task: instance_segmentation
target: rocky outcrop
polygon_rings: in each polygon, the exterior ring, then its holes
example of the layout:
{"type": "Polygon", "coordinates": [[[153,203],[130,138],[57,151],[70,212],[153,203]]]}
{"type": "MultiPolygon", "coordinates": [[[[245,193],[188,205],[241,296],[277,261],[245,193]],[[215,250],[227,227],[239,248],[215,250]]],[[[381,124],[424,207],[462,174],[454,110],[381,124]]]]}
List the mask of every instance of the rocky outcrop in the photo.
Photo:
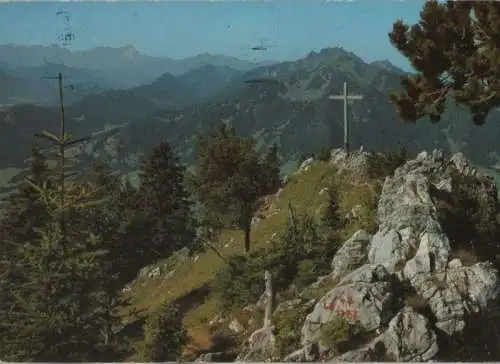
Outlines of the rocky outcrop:
{"type": "Polygon", "coordinates": [[[366,263],[368,255],[367,250],[372,236],[365,231],[361,230],[355,233],[352,237],[343,244],[334,257],[331,264],[332,270],[330,277],[333,280],[337,280],[346,275],[355,269],[366,263]]]}
{"type": "Polygon", "coordinates": [[[362,149],[351,152],[347,155],[343,149],[336,149],[331,151],[331,156],[330,163],[334,166],[340,170],[359,171],[365,170],[368,164],[368,159],[369,153],[363,151],[362,149]]]}
{"type": "Polygon", "coordinates": [[[158,265],[152,265],[146,266],[141,269],[138,274],[138,279],[149,279],[164,278],[168,278],[173,275],[178,267],[189,259],[190,253],[188,248],[183,248],[173,253],[173,254],[165,261],[158,265]]]}
{"type": "MultiPolygon", "coordinates": [[[[321,358],[333,361],[380,361],[389,359],[399,361],[429,361],[439,353],[439,335],[460,335],[466,326],[466,315],[486,309],[489,303],[498,296],[500,285],[498,272],[492,263],[486,261],[468,265],[453,256],[454,243],[447,234],[438,215],[435,190],[453,194],[457,176],[472,178],[480,182],[482,188],[476,192],[476,198],[480,200],[497,199],[496,187],[490,179],[480,176],[461,154],[456,154],[450,159],[445,158],[440,151],[429,153],[424,152],[397,169],[393,175],[385,179],[377,210],[378,230],[373,236],[363,231],[356,232],[338,251],[332,261],[332,270],[328,278],[334,287],[314,304],[302,327],[300,345],[284,359],[288,361],[316,361],[321,358]],[[323,326],[340,317],[358,330],[362,339],[355,347],[341,353],[330,352],[328,348],[321,345],[320,334],[323,326]],[[411,304],[412,300],[419,302],[418,308],[411,304]]],[[[366,159],[365,152],[348,158],[338,151],[332,153],[332,160],[342,164],[343,168],[361,167],[366,159]]],[[[301,301],[294,302],[308,302],[312,297],[301,297],[301,301]]],[[[267,359],[272,358],[268,351],[267,359]]]]}
{"type": "MultiPolygon", "coordinates": [[[[394,314],[393,282],[391,276],[382,265],[364,265],[345,277],[315,305],[314,309],[307,317],[302,330],[301,343],[306,349],[309,354],[313,345],[318,343],[320,356],[324,350],[319,342],[319,336],[322,325],[339,316],[368,333],[382,326],[386,325],[394,314]]],[[[309,356],[312,361],[314,358],[309,356]]]]}
{"type": "Polygon", "coordinates": [[[436,355],[439,349],[437,343],[437,336],[430,324],[428,319],[411,308],[406,307],[396,314],[393,319],[389,322],[387,329],[384,333],[369,343],[358,349],[349,351],[332,359],[333,362],[352,362],[375,361],[385,361],[385,360],[418,362],[427,361],[436,355]]]}

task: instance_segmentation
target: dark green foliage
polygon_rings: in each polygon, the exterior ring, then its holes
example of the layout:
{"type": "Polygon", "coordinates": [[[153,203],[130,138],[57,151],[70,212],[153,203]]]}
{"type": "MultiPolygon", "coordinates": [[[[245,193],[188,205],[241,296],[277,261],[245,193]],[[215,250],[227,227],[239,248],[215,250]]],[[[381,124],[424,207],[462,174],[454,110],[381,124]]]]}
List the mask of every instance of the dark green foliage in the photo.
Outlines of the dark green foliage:
{"type": "Polygon", "coordinates": [[[298,307],[280,312],[275,319],[276,331],[276,348],[277,354],[281,359],[299,348],[300,344],[301,331],[303,323],[308,313],[303,307],[298,307]]]}
{"type": "Polygon", "coordinates": [[[149,158],[142,163],[140,174],[140,184],[138,192],[137,209],[142,212],[151,229],[148,234],[149,238],[145,253],[147,256],[143,257],[143,263],[152,263],[158,259],[170,256],[174,251],[187,246],[194,241],[194,229],[191,211],[191,204],[184,186],[184,177],[185,169],[181,164],[168,143],[164,142],[154,148],[149,158]]]}
{"type": "Polygon", "coordinates": [[[177,306],[170,304],[164,304],[151,313],[146,321],[144,329],[144,345],[142,355],[142,361],[147,362],[176,361],[180,355],[182,348],[188,341],[188,336],[186,331],[182,324],[182,317],[177,306]]]}
{"type": "Polygon", "coordinates": [[[98,187],[67,180],[70,161],[65,153],[68,146],[79,142],[66,133],[63,116],[59,137],[45,131],[37,135],[51,143],[56,151],[53,167],[49,168],[44,163],[45,158],[35,148],[30,174],[20,186],[20,193],[12,198],[11,205],[18,208],[8,210],[2,226],[9,249],[3,249],[0,261],[0,293],[2,297],[0,304],[0,355],[4,361],[92,361],[114,352],[113,327],[118,321],[117,311],[122,304],[117,287],[105,268],[107,252],[99,231],[93,231],[90,217],[95,206],[101,206],[104,201],[98,187]],[[24,227],[20,225],[21,221],[29,221],[24,227]],[[83,221],[89,222],[86,226],[83,221]]]}
{"type": "Polygon", "coordinates": [[[268,186],[266,187],[272,191],[281,185],[281,177],[280,172],[281,160],[276,143],[274,143],[269,150],[265,157],[263,169],[264,169],[265,177],[264,177],[267,181],[268,186]]]}
{"type": "Polygon", "coordinates": [[[447,97],[451,95],[455,102],[469,108],[475,124],[479,125],[483,124],[490,110],[500,105],[497,87],[500,71],[498,58],[500,30],[497,25],[500,21],[500,3],[492,1],[477,2],[467,1],[454,1],[438,2],[434,0],[426,2],[420,14],[420,22],[410,27],[401,20],[396,21],[389,36],[391,43],[402,55],[408,59],[417,73],[410,76],[402,76],[403,94],[391,94],[391,100],[395,105],[403,121],[414,122],[427,114],[433,122],[438,122],[443,114],[447,97]]]}
{"type": "Polygon", "coordinates": [[[436,199],[437,215],[454,249],[462,248],[483,260],[489,260],[493,259],[498,262],[500,255],[500,250],[498,246],[498,240],[500,236],[500,229],[499,218],[500,206],[495,191],[489,190],[489,184],[472,177],[468,177],[457,173],[452,178],[452,193],[433,189],[432,194],[436,199]]]}
{"type": "Polygon", "coordinates": [[[2,302],[1,312],[2,318],[2,334],[0,345],[2,356],[5,360],[20,361],[59,361],[63,360],[86,361],[92,360],[92,352],[102,343],[101,328],[102,316],[97,310],[99,306],[96,299],[95,279],[101,278],[99,265],[95,263],[97,253],[82,253],[82,246],[75,244],[64,252],[61,245],[56,243],[60,240],[57,230],[42,235],[39,245],[25,244],[9,257],[15,261],[15,265],[7,265],[2,267],[4,278],[8,279],[0,289],[5,298],[2,302]]]}
{"type": "MultiPolygon", "coordinates": [[[[2,263],[2,271],[4,275],[0,289],[4,298],[0,312],[3,325],[0,346],[2,357],[9,360],[58,361],[64,360],[79,361],[91,361],[103,350],[108,351],[111,344],[110,330],[106,330],[106,326],[114,322],[115,309],[120,303],[116,290],[105,290],[109,278],[103,269],[103,258],[106,254],[101,239],[88,229],[73,230],[86,216],[86,209],[91,207],[96,201],[91,190],[66,182],[64,190],[52,188],[47,183],[40,187],[30,180],[32,189],[39,189],[37,199],[44,204],[45,209],[35,222],[39,227],[30,241],[13,242],[15,247],[9,252],[8,261],[2,263]],[[110,307],[103,307],[103,302],[109,302],[110,307]]],[[[48,175],[54,186],[60,186],[59,174],[63,169],[59,167],[48,175]]]]}
{"type": "Polygon", "coordinates": [[[257,252],[244,256],[235,256],[230,258],[229,265],[219,271],[214,282],[215,293],[217,292],[220,309],[225,312],[231,312],[257,300],[264,290],[263,271],[268,270],[272,273],[274,287],[276,292],[283,292],[293,283],[307,284],[312,282],[312,275],[300,268],[300,263],[307,260],[309,265],[313,265],[316,277],[328,272],[331,259],[336,248],[336,244],[326,241],[321,233],[321,226],[314,221],[310,216],[304,215],[289,222],[285,228],[278,237],[265,252],[257,252]]]}
{"type": "Polygon", "coordinates": [[[338,241],[339,236],[339,232],[345,225],[345,219],[341,215],[339,210],[340,206],[340,197],[338,191],[338,185],[332,182],[327,191],[326,205],[321,216],[321,223],[326,231],[326,239],[333,244],[338,241]]]}
{"type": "Polygon", "coordinates": [[[397,152],[392,152],[384,154],[380,153],[374,153],[368,154],[367,158],[368,158],[367,162],[366,173],[369,178],[376,179],[382,179],[393,174],[396,169],[402,165],[407,162],[408,156],[407,151],[405,147],[403,147],[397,152]]]}
{"type": "Polygon", "coordinates": [[[320,150],[317,154],[317,158],[319,161],[323,161],[326,162],[330,160],[331,156],[331,148],[327,147],[324,147],[320,149],[320,150]]]}
{"type": "Polygon", "coordinates": [[[220,129],[208,137],[200,137],[197,146],[197,167],[195,184],[196,197],[208,212],[225,226],[235,226],[243,231],[245,236],[244,249],[247,254],[250,249],[250,235],[252,219],[259,206],[262,197],[275,192],[280,187],[279,164],[276,145],[273,147],[264,159],[256,152],[255,140],[237,137],[234,130],[222,123],[220,129]]]}
{"type": "Polygon", "coordinates": [[[320,339],[322,344],[330,350],[330,355],[332,356],[340,354],[343,352],[342,347],[350,341],[355,335],[355,331],[354,327],[347,322],[347,320],[340,316],[335,316],[329,321],[321,326],[320,333],[320,339]]]}
{"type": "MultiPolygon", "coordinates": [[[[46,207],[43,202],[38,197],[38,192],[33,189],[27,182],[23,181],[17,185],[17,190],[10,194],[4,207],[4,214],[2,223],[4,236],[4,240],[21,244],[29,242],[34,238],[38,236],[37,229],[45,224],[46,207]]],[[[28,162],[28,177],[33,181],[40,185],[47,181],[48,173],[48,169],[45,158],[37,146],[33,146],[32,151],[32,155],[28,162]]],[[[5,243],[3,249],[8,249],[13,245],[5,243]]]]}
{"type": "Polygon", "coordinates": [[[295,281],[296,285],[300,288],[305,287],[315,282],[318,278],[321,275],[327,271],[325,264],[322,262],[324,264],[318,264],[318,261],[312,259],[304,260],[300,262],[299,261],[297,275],[295,281]]]}
{"type": "Polygon", "coordinates": [[[145,213],[138,208],[138,191],[127,181],[121,183],[117,178],[101,176],[100,179],[107,180],[111,178],[111,185],[105,183],[101,191],[108,194],[108,203],[99,209],[95,209],[91,224],[103,236],[106,247],[109,252],[109,262],[105,263],[110,274],[117,276],[117,284],[122,286],[136,277],[139,270],[144,266],[151,263],[151,254],[148,250],[151,246],[143,243],[149,241],[152,228],[152,223],[145,213]]]}
{"type": "Polygon", "coordinates": [[[218,272],[213,284],[214,290],[217,294],[218,300],[219,310],[226,313],[231,313],[242,308],[249,303],[257,300],[262,293],[263,289],[261,282],[263,279],[263,271],[269,267],[268,259],[263,259],[260,254],[251,253],[247,255],[240,255],[234,256],[229,259],[229,264],[218,272]]]}

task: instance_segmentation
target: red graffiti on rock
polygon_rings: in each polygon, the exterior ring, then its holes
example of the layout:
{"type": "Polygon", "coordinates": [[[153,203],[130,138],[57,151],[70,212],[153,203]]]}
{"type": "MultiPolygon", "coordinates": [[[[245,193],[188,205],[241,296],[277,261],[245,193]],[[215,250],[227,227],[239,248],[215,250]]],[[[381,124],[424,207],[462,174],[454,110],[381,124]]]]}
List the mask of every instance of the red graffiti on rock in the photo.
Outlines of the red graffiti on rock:
{"type": "Polygon", "coordinates": [[[353,301],[352,297],[348,296],[346,297],[342,297],[333,301],[329,304],[325,303],[323,307],[325,310],[334,311],[338,315],[347,318],[351,320],[356,320],[358,315],[358,309],[352,309],[351,307],[354,301],[353,301]]]}

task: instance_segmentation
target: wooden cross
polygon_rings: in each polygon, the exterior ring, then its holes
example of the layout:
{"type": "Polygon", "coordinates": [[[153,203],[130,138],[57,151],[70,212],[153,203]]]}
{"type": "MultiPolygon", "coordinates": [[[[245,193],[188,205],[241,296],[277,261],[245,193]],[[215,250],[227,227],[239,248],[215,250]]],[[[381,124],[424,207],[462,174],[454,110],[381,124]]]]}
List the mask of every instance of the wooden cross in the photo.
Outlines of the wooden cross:
{"type": "Polygon", "coordinates": [[[347,86],[347,82],[344,83],[343,95],[330,95],[328,99],[335,100],[344,100],[344,148],[347,155],[349,152],[349,133],[348,122],[347,109],[348,101],[361,100],[364,98],[360,95],[348,95],[347,86]]]}

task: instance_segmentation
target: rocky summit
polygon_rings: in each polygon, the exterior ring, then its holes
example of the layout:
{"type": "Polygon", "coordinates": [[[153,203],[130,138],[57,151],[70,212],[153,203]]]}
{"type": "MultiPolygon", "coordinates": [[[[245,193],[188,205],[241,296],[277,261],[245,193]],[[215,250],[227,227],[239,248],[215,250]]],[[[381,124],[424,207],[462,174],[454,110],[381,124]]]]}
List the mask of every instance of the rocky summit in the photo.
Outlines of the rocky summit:
{"type": "MultiPolygon", "coordinates": [[[[460,246],[474,246],[473,242],[460,240],[450,229],[449,217],[443,217],[443,203],[453,197],[463,198],[465,185],[471,186],[469,193],[478,211],[490,205],[496,209],[491,216],[496,217],[498,213],[496,186],[490,178],[480,175],[461,153],[447,158],[437,149],[431,153],[422,152],[414,159],[407,162],[386,178],[379,198],[376,219],[378,227],[374,235],[360,229],[344,242],[332,259],[331,272],[319,278],[317,282],[277,305],[269,322],[249,335],[236,361],[266,361],[366,361],[389,359],[397,361],[427,361],[450,357],[450,341],[470,333],[471,317],[487,316],[492,310],[500,289],[496,259],[483,260],[471,250],[466,255],[460,246]],[[277,339],[273,322],[277,314],[303,307],[308,315],[299,323],[300,331],[291,334],[300,336],[300,344],[283,357],[275,356],[277,339]],[[332,352],[321,331],[340,320],[355,328],[355,332],[345,343],[343,351],[332,352]],[[312,289],[320,285],[330,287],[318,300],[311,295],[312,289]]],[[[330,163],[339,170],[360,169],[370,154],[358,152],[348,157],[341,151],[333,151],[330,163]]],[[[198,361],[210,361],[206,353],[198,361]]],[[[466,205],[461,212],[466,215],[466,205]]]]}

